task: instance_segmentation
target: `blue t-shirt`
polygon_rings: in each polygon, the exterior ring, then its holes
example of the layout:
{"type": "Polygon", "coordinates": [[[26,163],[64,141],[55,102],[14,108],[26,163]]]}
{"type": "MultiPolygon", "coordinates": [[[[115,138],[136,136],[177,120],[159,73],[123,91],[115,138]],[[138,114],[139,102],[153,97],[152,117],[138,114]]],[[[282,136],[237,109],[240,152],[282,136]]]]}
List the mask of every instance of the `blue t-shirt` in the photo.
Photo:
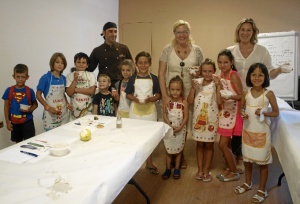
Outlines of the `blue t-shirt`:
{"type": "MultiPolygon", "coordinates": [[[[22,115],[26,115],[26,121],[33,119],[33,115],[32,112],[28,113],[22,112],[18,109],[20,109],[20,104],[22,104],[29,105],[28,98],[28,97],[26,94],[26,89],[25,87],[21,88],[18,88],[14,87],[14,95],[13,95],[9,111],[9,119],[11,115],[11,114],[19,116],[22,115]]],[[[5,91],[2,97],[3,100],[8,100],[9,98],[10,87],[8,87],[5,91]]],[[[36,100],[35,93],[33,89],[30,88],[31,102],[31,106],[36,100]]]]}
{"type": "Polygon", "coordinates": [[[57,77],[53,75],[51,71],[49,71],[41,77],[37,86],[37,90],[42,92],[45,98],[49,92],[50,86],[50,85],[62,85],[66,86],[66,77],[63,75],[61,75],[58,79],[57,77]],[[50,83],[51,81],[51,84],[50,83]]]}
{"type": "Polygon", "coordinates": [[[160,93],[160,88],[158,78],[156,75],[152,74],[151,73],[151,78],[150,75],[148,75],[144,77],[139,76],[135,74],[133,75],[129,78],[129,79],[125,92],[128,94],[134,94],[134,86],[136,85],[134,85],[136,77],[138,79],[147,79],[152,78],[153,84],[153,95],[158,94],[156,93],[160,93]]]}

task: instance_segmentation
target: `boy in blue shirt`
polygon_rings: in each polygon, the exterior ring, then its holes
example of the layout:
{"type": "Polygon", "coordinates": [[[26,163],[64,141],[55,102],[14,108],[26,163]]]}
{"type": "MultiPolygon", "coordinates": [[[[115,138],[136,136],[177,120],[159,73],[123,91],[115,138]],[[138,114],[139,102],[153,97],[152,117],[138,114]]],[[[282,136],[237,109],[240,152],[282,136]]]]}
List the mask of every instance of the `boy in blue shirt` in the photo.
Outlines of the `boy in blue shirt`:
{"type": "Polygon", "coordinates": [[[17,143],[32,137],[35,136],[35,128],[33,120],[33,116],[32,112],[38,107],[38,104],[35,95],[35,91],[24,84],[29,77],[28,72],[28,67],[23,64],[17,64],[14,68],[13,78],[16,80],[16,85],[7,88],[3,94],[2,99],[5,100],[4,105],[4,111],[7,129],[11,132],[11,141],[15,142],[17,143]],[[23,104],[21,109],[20,104],[23,104]]]}

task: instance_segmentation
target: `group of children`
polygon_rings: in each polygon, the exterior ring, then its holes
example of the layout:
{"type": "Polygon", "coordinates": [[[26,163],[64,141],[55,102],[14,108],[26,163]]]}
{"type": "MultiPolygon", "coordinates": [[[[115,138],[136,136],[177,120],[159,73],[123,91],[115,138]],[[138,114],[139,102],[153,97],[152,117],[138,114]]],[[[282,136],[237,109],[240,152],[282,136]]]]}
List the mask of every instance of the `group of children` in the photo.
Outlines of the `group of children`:
{"type": "MultiPolygon", "coordinates": [[[[252,163],[258,163],[260,167],[261,178],[258,192],[253,198],[253,202],[262,202],[267,195],[265,189],[268,173],[268,164],[272,162],[269,122],[268,117],[276,117],[279,111],[274,93],[266,89],[269,85],[269,76],[267,68],[262,64],[258,63],[251,66],[248,72],[246,82],[250,89],[244,94],[242,90],[242,84],[234,66],[234,58],[229,50],[222,50],[218,56],[217,63],[221,72],[220,76],[215,75],[216,65],[212,60],[206,59],[199,68],[199,77],[193,80],[193,85],[186,100],[183,96],[184,85],[179,75],[170,80],[168,88],[171,99],[168,110],[163,112],[163,120],[173,128],[174,134],[172,138],[164,140],[167,155],[166,164],[166,169],[162,176],[163,179],[168,179],[171,174],[171,163],[173,155],[175,155],[175,165],[173,176],[174,180],[180,178],[180,166],[181,154],[186,140],[189,104],[193,104],[192,137],[197,143],[196,151],[198,167],[198,171],[195,178],[207,182],[212,181],[212,176],[209,172],[214,153],[214,143],[217,133],[220,134],[219,147],[223,154],[227,168],[216,176],[221,181],[234,181],[240,178],[231,149],[231,136],[243,136],[242,148],[245,165],[246,182],[234,191],[239,194],[252,189],[251,175],[252,171],[252,163]],[[226,97],[221,94],[222,90],[229,90],[232,94],[226,97]],[[271,104],[272,111],[267,111],[268,104],[271,104]],[[260,120],[263,114],[264,119],[260,120]]],[[[71,120],[81,117],[89,113],[99,115],[116,116],[146,120],[157,121],[157,112],[155,104],[161,97],[158,77],[150,72],[151,60],[150,54],[146,52],[139,52],[135,59],[135,64],[130,60],[124,60],[120,65],[121,72],[123,79],[115,84],[113,89],[110,79],[107,75],[101,74],[97,77],[99,91],[95,94],[97,84],[93,73],[85,71],[89,63],[89,57],[83,53],[75,54],[74,61],[76,69],[65,77],[62,73],[67,65],[66,59],[62,53],[54,53],[50,60],[50,71],[40,78],[35,95],[33,90],[24,85],[29,76],[27,66],[19,64],[15,67],[13,76],[17,85],[7,88],[2,98],[6,101],[4,106],[7,129],[12,132],[11,140],[17,142],[27,139],[35,135],[32,113],[38,106],[37,100],[44,106],[43,118],[44,128],[47,131],[66,123],[70,120],[68,112],[71,112],[71,120]],[[29,109],[25,110],[20,108],[20,104],[30,105],[29,109]],[[70,104],[65,93],[70,97],[70,104]]],[[[152,174],[159,174],[158,168],[154,166],[150,154],[146,166],[152,174]]]]}
{"type": "Polygon", "coordinates": [[[170,80],[168,88],[171,99],[168,112],[164,114],[164,121],[174,128],[174,135],[172,139],[167,139],[164,141],[167,153],[167,160],[166,169],[161,178],[168,179],[171,174],[171,159],[173,154],[175,154],[175,167],[173,175],[174,180],[180,177],[179,167],[181,154],[185,143],[186,131],[186,124],[188,120],[188,104],[193,104],[192,137],[197,143],[196,152],[198,168],[195,178],[206,182],[212,181],[212,176],[209,171],[213,157],[214,151],[214,142],[218,133],[220,136],[219,147],[225,160],[226,165],[226,169],[215,176],[222,182],[233,181],[240,179],[240,175],[237,169],[234,156],[231,149],[231,139],[233,136],[242,137],[242,149],[245,167],[245,183],[235,189],[236,194],[240,194],[252,189],[252,164],[256,163],[260,165],[260,180],[259,189],[252,199],[253,202],[263,202],[267,196],[266,185],[268,174],[268,164],[272,163],[270,128],[270,122],[269,117],[277,117],[279,113],[278,107],[274,93],[270,90],[265,89],[270,85],[269,73],[265,65],[260,63],[253,64],[250,68],[247,74],[246,83],[249,88],[247,92],[243,93],[242,83],[234,65],[234,58],[231,52],[225,49],[218,54],[217,64],[221,72],[220,76],[215,75],[216,69],[215,63],[210,59],[206,59],[201,65],[199,70],[200,78],[193,79],[193,85],[190,90],[187,100],[183,98],[183,83],[179,76],[170,80]],[[228,95],[221,94],[223,90],[227,90],[228,95]],[[269,103],[272,110],[268,111],[269,103]]]}

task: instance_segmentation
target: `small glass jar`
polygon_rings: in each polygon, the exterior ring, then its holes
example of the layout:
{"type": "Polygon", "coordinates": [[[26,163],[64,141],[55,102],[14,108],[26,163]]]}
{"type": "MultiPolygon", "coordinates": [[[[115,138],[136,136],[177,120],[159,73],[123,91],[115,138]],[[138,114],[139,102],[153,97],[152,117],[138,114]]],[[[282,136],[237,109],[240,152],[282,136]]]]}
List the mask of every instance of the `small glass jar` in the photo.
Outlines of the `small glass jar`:
{"type": "Polygon", "coordinates": [[[116,128],[122,128],[122,118],[119,116],[117,116],[116,124],[116,128]]]}

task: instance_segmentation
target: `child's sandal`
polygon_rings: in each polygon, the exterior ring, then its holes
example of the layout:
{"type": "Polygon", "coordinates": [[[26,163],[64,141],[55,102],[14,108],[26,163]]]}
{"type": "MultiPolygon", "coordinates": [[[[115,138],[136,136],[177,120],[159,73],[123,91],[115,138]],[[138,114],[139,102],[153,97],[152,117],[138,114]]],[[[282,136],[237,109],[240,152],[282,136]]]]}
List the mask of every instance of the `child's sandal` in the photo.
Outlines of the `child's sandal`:
{"type": "Polygon", "coordinates": [[[203,177],[202,181],[205,182],[209,182],[213,179],[212,178],[210,171],[209,174],[205,175],[203,175],[203,177]]]}
{"type": "Polygon", "coordinates": [[[247,191],[252,189],[252,181],[249,186],[247,183],[245,183],[241,186],[237,186],[235,189],[235,193],[237,194],[241,194],[247,191]],[[243,187],[244,186],[246,187],[243,187]]]}
{"type": "Polygon", "coordinates": [[[175,179],[179,179],[180,177],[180,169],[174,169],[173,179],[174,178],[175,179]]]}
{"type": "Polygon", "coordinates": [[[268,196],[267,191],[263,192],[265,191],[258,190],[259,193],[263,194],[263,196],[261,196],[257,194],[256,194],[252,197],[251,201],[255,203],[262,203],[267,197],[268,196]]]}
{"type": "Polygon", "coordinates": [[[169,179],[169,178],[171,174],[171,169],[165,169],[167,170],[163,173],[162,178],[162,179],[166,180],[169,179]]]}

